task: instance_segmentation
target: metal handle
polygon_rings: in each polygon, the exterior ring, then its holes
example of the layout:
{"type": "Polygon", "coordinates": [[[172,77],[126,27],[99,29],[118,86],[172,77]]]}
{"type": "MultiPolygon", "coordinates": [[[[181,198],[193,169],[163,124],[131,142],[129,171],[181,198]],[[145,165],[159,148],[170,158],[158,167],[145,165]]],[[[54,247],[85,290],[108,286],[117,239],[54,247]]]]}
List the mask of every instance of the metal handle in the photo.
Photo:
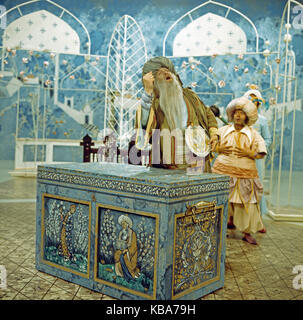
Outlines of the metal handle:
{"type": "Polygon", "coordinates": [[[190,205],[186,205],[187,211],[186,209],[185,216],[185,220],[187,220],[191,217],[192,222],[195,224],[200,223],[204,221],[212,219],[212,221],[215,217],[215,214],[216,200],[215,200],[211,202],[206,202],[202,201],[198,203],[191,206],[190,205]],[[203,213],[207,213],[210,212],[213,214],[210,216],[200,218],[196,218],[196,215],[199,214],[203,213]]]}

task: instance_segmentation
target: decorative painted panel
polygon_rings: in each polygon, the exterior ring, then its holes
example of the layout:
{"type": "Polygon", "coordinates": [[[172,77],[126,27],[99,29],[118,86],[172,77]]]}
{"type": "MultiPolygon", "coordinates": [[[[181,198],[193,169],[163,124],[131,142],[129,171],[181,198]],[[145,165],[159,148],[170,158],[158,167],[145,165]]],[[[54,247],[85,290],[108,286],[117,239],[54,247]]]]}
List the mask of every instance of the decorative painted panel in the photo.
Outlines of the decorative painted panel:
{"type": "Polygon", "coordinates": [[[88,278],[89,274],[90,231],[91,209],[89,202],[52,195],[47,194],[43,194],[42,199],[41,235],[41,251],[42,259],[45,263],[63,270],[83,276],[88,278]]]}
{"type": "Polygon", "coordinates": [[[229,176],[211,174],[188,176],[181,170],[167,170],[155,168],[131,175],[129,170],[122,170],[119,176],[114,174],[116,167],[110,170],[110,166],[103,168],[95,163],[85,164],[61,164],[38,167],[37,208],[36,266],[38,270],[116,298],[126,300],[133,299],[152,300],[197,299],[224,286],[225,237],[227,221],[227,202],[229,186],[229,176]],[[203,202],[208,206],[202,207],[203,202]],[[198,186],[205,187],[198,190],[198,186]]]}
{"type": "Polygon", "coordinates": [[[122,290],[150,299],[155,299],[156,295],[156,281],[158,246],[158,216],[154,214],[141,212],[134,214],[130,210],[114,207],[97,205],[95,265],[95,281],[101,282],[109,286],[122,290]]]}
{"type": "Polygon", "coordinates": [[[204,202],[200,202],[204,207],[200,210],[198,206],[188,207],[185,213],[175,215],[175,222],[173,276],[173,283],[172,294],[173,298],[179,298],[190,292],[198,289],[220,279],[220,266],[221,250],[223,214],[223,206],[216,207],[214,203],[207,204],[204,202]]]}

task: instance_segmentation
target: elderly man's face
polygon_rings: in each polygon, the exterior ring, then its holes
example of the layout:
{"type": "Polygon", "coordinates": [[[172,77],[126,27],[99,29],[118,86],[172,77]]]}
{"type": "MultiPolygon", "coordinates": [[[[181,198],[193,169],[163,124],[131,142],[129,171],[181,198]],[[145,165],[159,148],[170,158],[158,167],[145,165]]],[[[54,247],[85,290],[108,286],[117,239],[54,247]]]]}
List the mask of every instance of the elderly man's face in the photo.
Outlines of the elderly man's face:
{"type": "Polygon", "coordinates": [[[164,82],[162,81],[168,82],[172,82],[173,80],[171,72],[166,68],[161,68],[157,71],[156,76],[156,80],[159,82],[164,82]]]}

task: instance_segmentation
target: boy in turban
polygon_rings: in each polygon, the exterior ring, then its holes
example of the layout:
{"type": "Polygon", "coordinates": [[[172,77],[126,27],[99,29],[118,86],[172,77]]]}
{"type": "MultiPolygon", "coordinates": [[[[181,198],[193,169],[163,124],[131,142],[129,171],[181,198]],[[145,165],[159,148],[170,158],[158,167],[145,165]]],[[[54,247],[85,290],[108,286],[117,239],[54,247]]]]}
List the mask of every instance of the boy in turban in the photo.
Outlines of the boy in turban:
{"type": "Polygon", "coordinates": [[[263,191],[263,187],[258,175],[256,164],[256,159],[261,159],[267,154],[265,143],[261,135],[251,126],[258,120],[258,114],[256,106],[244,96],[231,101],[226,108],[228,119],[232,124],[219,128],[220,140],[215,150],[219,154],[212,168],[213,172],[230,176],[230,188],[228,208],[229,223],[233,223],[237,229],[243,232],[243,239],[249,243],[253,244],[257,244],[255,239],[250,235],[264,228],[260,213],[260,199],[263,191]]]}

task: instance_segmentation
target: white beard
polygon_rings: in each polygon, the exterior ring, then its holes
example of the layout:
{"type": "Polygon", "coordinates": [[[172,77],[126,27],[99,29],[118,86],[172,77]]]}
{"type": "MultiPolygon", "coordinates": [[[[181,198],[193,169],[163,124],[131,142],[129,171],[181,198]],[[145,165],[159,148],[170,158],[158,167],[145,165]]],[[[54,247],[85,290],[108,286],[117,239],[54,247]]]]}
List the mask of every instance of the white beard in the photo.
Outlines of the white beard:
{"type": "Polygon", "coordinates": [[[183,93],[182,88],[174,74],[171,74],[173,81],[169,83],[165,81],[158,82],[155,79],[155,85],[159,92],[159,99],[160,107],[164,113],[168,124],[171,131],[177,128],[182,128],[183,119],[182,118],[182,112],[184,100],[183,99],[183,93]]]}

